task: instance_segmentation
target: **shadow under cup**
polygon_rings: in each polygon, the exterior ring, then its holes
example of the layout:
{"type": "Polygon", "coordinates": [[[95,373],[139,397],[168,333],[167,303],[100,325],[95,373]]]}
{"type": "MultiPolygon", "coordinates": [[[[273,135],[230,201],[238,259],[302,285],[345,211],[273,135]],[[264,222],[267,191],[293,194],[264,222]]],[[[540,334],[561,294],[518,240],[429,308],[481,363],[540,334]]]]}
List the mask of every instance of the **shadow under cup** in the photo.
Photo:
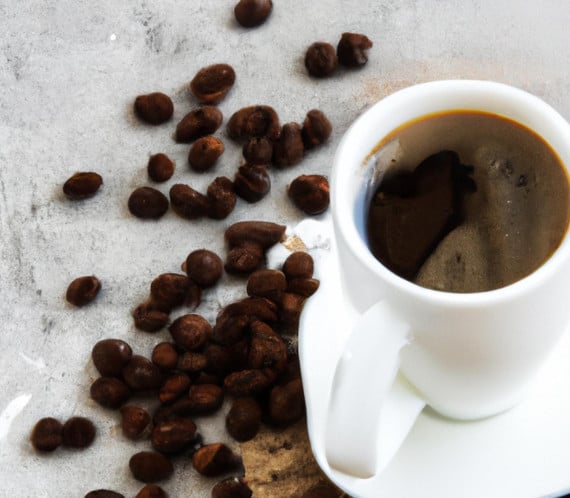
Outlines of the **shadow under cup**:
{"type": "Polygon", "coordinates": [[[338,148],[331,178],[332,215],[346,295],[356,310],[362,313],[380,300],[385,300],[409,325],[413,340],[402,350],[400,369],[436,411],[453,418],[470,419],[492,415],[510,407],[521,398],[528,381],[540,366],[567,326],[569,316],[567,300],[570,278],[570,238],[567,230],[561,243],[548,260],[528,276],[502,288],[483,292],[456,293],[438,291],[419,286],[398,276],[381,264],[371,252],[367,244],[366,224],[370,199],[377,183],[370,162],[370,155],[384,138],[403,125],[429,115],[454,111],[480,111],[506,117],[534,131],[548,143],[566,167],[566,176],[570,162],[570,126],[555,110],[538,98],[518,89],[503,84],[485,81],[451,80],[420,84],[394,93],[368,109],[348,130],[338,148]]]}

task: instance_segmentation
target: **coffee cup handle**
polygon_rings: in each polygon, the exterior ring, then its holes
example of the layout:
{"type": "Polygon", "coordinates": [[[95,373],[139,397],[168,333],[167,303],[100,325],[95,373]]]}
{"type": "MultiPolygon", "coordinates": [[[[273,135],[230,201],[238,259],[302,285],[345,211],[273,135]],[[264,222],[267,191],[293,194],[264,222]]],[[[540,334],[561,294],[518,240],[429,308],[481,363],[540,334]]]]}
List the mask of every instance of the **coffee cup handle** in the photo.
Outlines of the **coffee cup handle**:
{"type": "Polygon", "coordinates": [[[333,380],[325,437],[325,452],[329,465],[338,471],[359,478],[370,478],[383,470],[399,448],[425,405],[424,401],[404,377],[398,374],[401,348],[408,343],[410,327],[393,312],[385,301],[379,301],[357,319],[336,368],[333,380]]]}

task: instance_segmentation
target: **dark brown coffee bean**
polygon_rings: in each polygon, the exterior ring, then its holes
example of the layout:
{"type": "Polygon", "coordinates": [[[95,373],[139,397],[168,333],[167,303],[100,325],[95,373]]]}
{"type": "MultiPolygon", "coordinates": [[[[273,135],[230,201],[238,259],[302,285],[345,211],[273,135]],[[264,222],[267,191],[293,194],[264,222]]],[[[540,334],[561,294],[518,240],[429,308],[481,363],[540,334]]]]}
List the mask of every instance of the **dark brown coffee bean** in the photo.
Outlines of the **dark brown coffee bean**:
{"type": "Polygon", "coordinates": [[[166,311],[182,305],[186,300],[191,284],[191,283],[186,275],[171,273],[167,273],[157,276],[152,282],[150,288],[150,293],[153,304],[166,311]]]}
{"type": "MultiPolygon", "coordinates": [[[[210,373],[206,373],[205,371],[200,371],[197,375],[193,380],[194,384],[199,385],[207,384],[222,385],[223,381],[220,377],[210,373]]],[[[209,363],[206,368],[207,370],[209,367],[209,363]]],[[[206,358],[209,362],[207,355],[206,358]]]]}
{"type": "Polygon", "coordinates": [[[271,13],[273,7],[272,0],[240,0],[234,8],[234,14],[237,21],[241,26],[248,28],[257,26],[263,24],[271,13]]]}
{"type": "Polygon", "coordinates": [[[181,316],[174,321],[168,329],[175,343],[181,348],[188,351],[196,350],[203,347],[212,334],[212,326],[202,316],[195,314],[187,314],[181,316]]]}
{"type": "Polygon", "coordinates": [[[122,373],[126,384],[132,389],[136,391],[145,391],[158,389],[162,382],[162,376],[158,367],[145,357],[138,355],[133,355],[131,359],[124,368],[122,373]]]}
{"type": "Polygon", "coordinates": [[[167,212],[169,204],[166,196],[159,191],[151,187],[141,187],[134,190],[131,194],[128,200],[128,210],[135,216],[142,219],[157,219],[161,217],[167,212]]]}
{"type": "Polygon", "coordinates": [[[341,493],[336,489],[332,486],[328,484],[321,483],[313,486],[303,494],[302,498],[341,498],[341,493]]]}
{"type": "Polygon", "coordinates": [[[226,95],[235,83],[236,75],[234,70],[229,64],[215,64],[203,68],[195,75],[190,84],[190,88],[195,97],[203,104],[218,104],[226,95]]]}
{"type": "MultiPolygon", "coordinates": [[[[210,344],[205,348],[204,353],[208,360],[208,364],[207,371],[219,377],[224,377],[233,371],[237,371],[246,368],[248,344],[247,338],[230,346],[224,346],[217,344],[210,344]]],[[[220,384],[216,380],[215,384],[220,384]]],[[[247,324],[247,316],[245,322],[247,324]]]]}
{"type": "Polygon", "coordinates": [[[334,73],[338,65],[337,56],[334,48],[330,43],[324,42],[316,42],[309,46],[305,54],[305,65],[310,75],[314,77],[321,78],[328,77],[334,73]]]}
{"type": "Polygon", "coordinates": [[[285,290],[287,286],[286,278],[283,272],[277,270],[267,269],[263,269],[255,272],[250,275],[247,282],[247,294],[250,296],[264,297],[274,302],[278,302],[282,294],[285,290]]]}
{"type": "Polygon", "coordinates": [[[164,480],[170,477],[174,470],[173,465],[169,458],[158,452],[150,451],[142,451],[135,454],[130,458],[129,467],[135,479],[146,483],[164,480]]]}
{"type": "Polygon", "coordinates": [[[237,198],[234,189],[233,183],[228,177],[216,177],[213,182],[207,187],[207,197],[210,202],[210,210],[208,214],[209,217],[215,219],[224,219],[232,212],[236,204],[237,198]]]}
{"type": "Polygon", "coordinates": [[[222,405],[224,397],[223,389],[220,386],[212,384],[198,384],[191,386],[188,392],[188,406],[189,414],[208,414],[217,411],[222,405]]]}
{"type": "Polygon", "coordinates": [[[62,444],[63,434],[63,425],[56,419],[51,417],[47,417],[39,420],[35,425],[30,436],[30,440],[34,448],[39,451],[46,452],[51,452],[58,448],[62,444]]]}
{"type": "Polygon", "coordinates": [[[221,112],[218,108],[211,106],[204,106],[188,113],[177,125],[175,137],[177,142],[182,143],[189,143],[201,137],[212,134],[222,125],[223,116],[221,112]]]}
{"type": "Polygon", "coordinates": [[[251,164],[258,164],[267,165],[271,163],[273,156],[273,143],[265,137],[255,137],[248,140],[244,145],[242,151],[244,157],[247,162],[251,164]]]}
{"type": "Polygon", "coordinates": [[[100,377],[92,383],[90,390],[90,395],[92,399],[105,408],[116,409],[118,408],[128,400],[130,393],[128,386],[123,382],[115,377],[100,377]]]}
{"type": "Polygon", "coordinates": [[[191,384],[190,378],[185,373],[177,373],[168,377],[162,385],[159,391],[159,400],[164,404],[170,403],[181,397],[182,395],[187,393],[191,384]]]}
{"type": "Polygon", "coordinates": [[[222,480],[219,482],[212,488],[211,495],[212,498],[250,498],[253,494],[251,490],[243,478],[233,477],[222,480]]]}
{"type": "Polygon", "coordinates": [[[318,289],[320,284],[319,280],[315,279],[301,278],[292,278],[287,283],[287,292],[299,295],[307,298],[314,294],[318,289]]]}
{"type": "Polygon", "coordinates": [[[125,498],[123,494],[114,491],[102,489],[98,490],[95,490],[90,492],[86,494],[84,498],[125,498]]]}
{"type": "Polygon", "coordinates": [[[234,187],[235,191],[239,197],[250,203],[258,202],[268,194],[271,188],[271,181],[265,165],[257,164],[249,164],[247,163],[239,167],[234,179],[234,187]]]}
{"type": "Polygon", "coordinates": [[[138,492],[135,498],[168,498],[167,493],[163,489],[156,485],[152,484],[147,484],[138,492]]]}
{"type": "Polygon", "coordinates": [[[170,190],[170,199],[172,206],[172,208],[180,217],[191,220],[200,218],[208,215],[211,211],[210,200],[205,196],[187,185],[181,184],[175,184],[170,190]]]}
{"type": "Polygon", "coordinates": [[[229,394],[237,397],[252,396],[259,394],[268,389],[276,377],[269,370],[247,369],[241,371],[230,373],[224,380],[224,386],[229,394]]]}
{"type": "Polygon", "coordinates": [[[339,63],[348,67],[360,67],[366,64],[368,60],[367,52],[373,45],[372,41],[365,35],[353,33],[343,33],[337,47],[337,54],[339,63]]]}
{"type": "Polygon", "coordinates": [[[160,153],[150,156],[147,167],[148,176],[155,182],[165,182],[171,178],[175,170],[175,163],[165,154],[160,153]]]}
{"type": "Polygon", "coordinates": [[[288,123],[283,126],[280,136],[274,146],[273,153],[273,164],[280,168],[292,166],[299,163],[303,159],[304,153],[304,147],[300,125],[296,123],[288,123]]]}
{"type": "Polygon", "coordinates": [[[149,303],[143,303],[136,308],[133,312],[134,323],[137,329],[148,332],[156,332],[165,327],[169,321],[169,316],[166,312],[154,309],[149,303]]]}
{"type": "Polygon", "coordinates": [[[177,367],[178,370],[185,372],[193,373],[201,371],[207,367],[207,360],[206,356],[201,353],[195,352],[186,352],[180,355],[177,367]]]}
{"type": "Polygon", "coordinates": [[[78,172],[71,176],[63,185],[63,191],[67,198],[74,200],[80,200],[92,197],[96,194],[103,182],[102,176],[94,172],[78,172]]]}
{"type": "Polygon", "coordinates": [[[119,339],[104,339],[97,342],[92,349],[91,355],[94,365],[102,376],[111,376],[116,377],[121,375],[124,367],[130,360],[132,356],[132,350],[128,343],[119,339]]]}
{"type": "Polygon", "coordinates": [[[307,214],[312,215],[322,214],[328,207],[330,203],[330,190],[328,180],[323,175],[301,175],[293,180],[288,189],[288,196],[296,206],[307,214]]]}
{"type": "Polygon", "coordinates": [[[252,244],[246,244],[230,249],[227,254],[224,266],[225,271],[230,274],[244,275],[253,272],[262,266],[264,258],[264,253],[263,248],[259,245],[254,243],[252,244]]]}
{"type": "Polygon", "coordinates": [[[263,105],[242,108],[233,114],[227,124],[227,130],[231,139],[238,141],[244,141],[256,137],[265,137],[272,142],[279,136],[280,128],[278,115],[272,107],[263,105]]]}
{"type": "Polygon", "coordinates": [[[281,240],[286,230],[286,226],[270,222],[260,221],[242,221],[233,224],[225,230],[225,239],[230,247],[242,246],[246,244],[257,244],[265,250],[271,247],[281,240]]]}
{"type": "Polygon", "coordinates": [[[250,326],[250,347],[248,357],[248,367],[252,369],[258,369],[271,368],[274,372],[279,372],[285,368],[287,361],[287,346],[281,337],[268,325],[260,321],[253,321],[250,326]]]}
{"type": "Polygon", "coordinates": [[[176,368],[178,361],[178,353],[172,344],[167,342],[161,342],[154,347],[151,358],[153,363],[163,370],[172,370],[176,368]]]}
{"type": "Polygon", "coordinates": [[[139,118],[149,124],[158,125],[167,122],[172,116],[174,108],[172,101],[169,96],[159,92],[156,92],[145,95],[140,95],[136,97],[134,105],[135,112],[139,118]]]}
{"type": "Polygon", "coordinates": [[[212,251],[204,249],[200,249],[191,252],[186,259],[186,271],[189,278],[203,288],[211,287],[217,283],[223,274],[223,263],[220,257],[212,251]]]}
{"type": "Polygon", "coordinates": [[[223,142],[218,138],[211,136],[198,138],[191,147],[189,152],[188,159],[189,165],[194,171],[203,172],[212,168],[225,150],[223,142]]]}
{"type": "Polygon", "coordinates": [[[63,426],[62,439],[62,444],[66,447],[82,449],[91,445],[95,439],[96,429],[92,422],[88,419],[83,417],[73,417],[68,419],[63,426]]]}
{"type": "Polygon", "coordinates": [[[74,279],[68,286],[66,293],[66,300],[71,304],[78,307],[81,307],[88,304],[95,299],[101,288],[101,282],[94,276],[84,276],[74,279]]]}
{"type": "Polygon", "coordinates": [[[308,112],[303,123],[302,136],[305,149],[310,149],[324,143],[329,139],[332,132],[332,125],[328,119],[322,111],[314,109],[308,112]]]}
{"type": "Polygon", "coordinates": [[[305,413],[305,407],[302,383],[301,379],[296,379],[282,386],[276,386],[272,388],[269,401],[269,414],[272,421],[279,425],[289,425],[301,419],[305,413]]]}
{"type": "Polygon", "coordinates": [[[280,319],[281,325],[291,329],[296,329],[298,325],[300,317],[305,301],[305,297],[287,292],[282,295],[280,310],[280,319]]]}
{"type": "Polygon", "coordinates": [[[196,431],[196,425],[191,419],[185,418],[181,418],[175,420],[167,421],[157,424],[152,431],[151,436],[151,443],[154,449],[162,453],[173,453],[178,452],[188,447],[193,441],[196,431]]]}
{"type": "Polygon", "coordinates": [[[151,417],[147,410],[141,407],[133,405],[127,405],[120,408],[121,420],[121,426],[124,436],[130,439],[136,440],[145,437],[150,433],[151,425],[151,417]]]}
{"type": "Polygon", "coordinates": [[[232,451],[229,447],[222,443],[216,443],[203,446],[197,450],[192,459],[193,465],[197,472],[208,477],[215,477],[231,471],[235,469],[240,465],[241,461],[232,451]]]}
{"type": "Polygon", "coordinates": [[[231,436],[238,441],[243,442],[253,439],[258,432],[261,426],[262,411],[259,403],[255,398],[249,397],[237,398],[233,403],[226,417],[226,429],[231,436]]]}
{"type": "Polygon", "coordinates": [[[314,267],[314,262],[312,257],[309,253],[301,251],[296,251],[289,255],[285,261],[282,268],[288,280],[296,278],[303,278],[307,279],[313,277],[314,267]]]}

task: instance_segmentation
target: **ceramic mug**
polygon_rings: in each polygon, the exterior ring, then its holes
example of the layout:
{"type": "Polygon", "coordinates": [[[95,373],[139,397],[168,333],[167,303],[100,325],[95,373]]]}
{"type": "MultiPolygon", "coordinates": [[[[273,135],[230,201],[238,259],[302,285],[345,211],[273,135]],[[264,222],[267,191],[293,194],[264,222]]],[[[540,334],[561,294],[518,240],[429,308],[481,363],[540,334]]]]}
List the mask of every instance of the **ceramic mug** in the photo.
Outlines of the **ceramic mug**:
{"type": "Polygon", "coordinates": [[[466,420],[488,417],[508,409],[521,400],[530,381],[556,344],[568,324],[570,308],[570,237],[567,230],[562,243],[546,262],[530,275],[506,287],[479,293],[450,293],[421,287],[394,274],[376,259],[367,246],[365,229],[374,165],[369,156],[379,142],[396,128],[427,115],[455,110],[476,110],[502,115],[535,131],[556,151],[568,171],[570,163],[570,125],[551,107],[535,96],[507,85],[488,81],[452,80],[425,83],[403,89],[385,98],[363,113],[345,134],[336,153],[331,180],[331,201],[334,233],[346,297],[362,315],[354,326],[334,375],[325,442],[327,458],[331,467],[358,478],[370,477],[381,470],[399,446],[425,403],[443,416],[466,420]],[[386,442],[386,454],[380,456],[378,439],[385,437],[386,442]]]}

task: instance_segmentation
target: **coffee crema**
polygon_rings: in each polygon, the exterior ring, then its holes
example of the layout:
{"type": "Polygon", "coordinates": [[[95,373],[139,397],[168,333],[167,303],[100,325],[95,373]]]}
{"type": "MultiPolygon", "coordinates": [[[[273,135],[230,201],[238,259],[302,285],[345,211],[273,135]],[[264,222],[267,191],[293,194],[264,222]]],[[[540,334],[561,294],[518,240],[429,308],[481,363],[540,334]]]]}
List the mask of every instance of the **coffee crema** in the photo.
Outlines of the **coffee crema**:
{"type": "Polygon", "coordinates": [[[396,274],[426,288],[452,292],[480,292],[504,287],[529,275],[544,263],[560,244],[568,228],[570,216],[570,186],[567,172],[559,157],[539,135],[518,123],[499,115],[477,111],[451,111],[425,116],[397,128],[378,145],[374,152],[376,163],[374,185],[366,220],[368,244],[375,257],[396,274]]]}

